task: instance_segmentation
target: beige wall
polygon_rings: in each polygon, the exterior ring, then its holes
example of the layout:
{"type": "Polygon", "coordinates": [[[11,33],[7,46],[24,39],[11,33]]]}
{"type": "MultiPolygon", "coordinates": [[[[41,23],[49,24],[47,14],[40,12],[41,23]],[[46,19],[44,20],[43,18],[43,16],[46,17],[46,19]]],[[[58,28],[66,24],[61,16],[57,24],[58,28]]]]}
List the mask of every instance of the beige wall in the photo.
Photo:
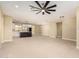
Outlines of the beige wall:
{"type": "Polygon", "coordinates": [[[32,25],[32,35],[35,35],[35,26],[32,25]]]}
{"type": "Polygon", "coordinates": [[[11,41],[12,39],[12,23],[11,25],[12,21],[12,17],[11,19],[9,16],[4,16],[0,8],[0,42],[3,43],[6,41],[11,41]]]}
{"type": "MultiPolygon", "coordinates": [[[[72,18],[73,19],[66,19],[62,21],[62,38],[66,40],[69,40],[76,41],[76,19],[72,18]]],[[[42,26],[42,35],[51,37],[56,38],[57,34],[57,24],[55,22],[51,22],[49,23],[48,23],[42,26]]]]}
{"type": "Polygon", "coordinates": [[[42,26],[42,35],[51,37],[56,38],[57,33],[57,29],[56,24],[55,22],[50,22],[42,26]]]}
{"type": "Polygon", "coordinates": [[[42,25],[42,35],[45,36],[49,36],[49,24],[46,24],[42,25]]]}
{"type": "Polygon", "coordinates": [[[3,14],[0,8],[0,41],[1,43],[4,39],[4,21],[3,14]]]}
{"type": "Polygon", "coordinates": [[[12,30],[12,18],[8,16],[4,16],[4,26],[5,24],[4,29],[5,34],[4,32],[5,35],[4,36],[4,42],[11,41],[12,41],[12,33],[13,35],[12,30]]]}
{"type": "Polygon", "coordinates": [[[76,41],[76,19],[74,18],[70,19],[66,19],[64,20],[63,18],[62,27],[62,38],[66,40],[69,40],[76,41]]]}
{"type": "Polygon", "coordinates": [[[50,22],[49,25],[49,37],[51,37],[56,38],[57,34],[57,27],[55,22],[50,22]]]}
{"type": "Polygon", "coordinates": [[[41,35],[41,25],[32,25],[32,34],[35,35],[41,35]]]}
{"type": "Polygon", "coordinates": [[[77,10],[77,16],[76,14],[77,18],[76,24],[77,26],[77,30],[76,28],[77,37],[76,35],[77,41],[77,47],[79,50],[79,7],[77,10]]]}

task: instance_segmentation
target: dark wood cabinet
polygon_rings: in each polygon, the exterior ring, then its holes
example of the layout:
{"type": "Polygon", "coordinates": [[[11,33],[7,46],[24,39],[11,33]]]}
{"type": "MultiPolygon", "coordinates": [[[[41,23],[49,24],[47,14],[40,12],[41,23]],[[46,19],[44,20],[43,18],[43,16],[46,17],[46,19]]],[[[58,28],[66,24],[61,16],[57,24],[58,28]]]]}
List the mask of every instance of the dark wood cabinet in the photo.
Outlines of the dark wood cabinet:
{"type": "Polygon", "coordinates": [[[20,37],[32,37],[32,33],[30,32],[20,32],[20,37]]]}
{"type": "Polygon", "coordinates": [[[28,32],[20,32],[20,37],[32,37],[32,28],[28,28],[28,32]]]}

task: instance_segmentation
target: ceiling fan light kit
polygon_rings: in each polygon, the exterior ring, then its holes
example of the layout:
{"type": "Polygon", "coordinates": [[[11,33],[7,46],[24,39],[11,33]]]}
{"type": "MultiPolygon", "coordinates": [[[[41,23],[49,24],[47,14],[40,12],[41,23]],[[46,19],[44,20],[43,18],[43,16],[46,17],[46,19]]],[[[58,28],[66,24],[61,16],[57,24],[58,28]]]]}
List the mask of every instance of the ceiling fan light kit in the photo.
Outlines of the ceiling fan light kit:
{"type": "Polygon", "coordinates": [[[57,10],[55,9],[50,9],[56,7],[57,5],[56,4],[48,7],[47,6],[50,2],[51,1],[46,1],[46,3],[42,3],[43,5],[42,7],[38,1],[35,1],[35,3],[39,6],[37,7],[30,5],[30,6],[33,12],[34,11],[39,11],[35,14],[39,14],[41,11],[43,16],[45,13],[50,14],[52,13],[50,12],[55,12],[57,10]]]}

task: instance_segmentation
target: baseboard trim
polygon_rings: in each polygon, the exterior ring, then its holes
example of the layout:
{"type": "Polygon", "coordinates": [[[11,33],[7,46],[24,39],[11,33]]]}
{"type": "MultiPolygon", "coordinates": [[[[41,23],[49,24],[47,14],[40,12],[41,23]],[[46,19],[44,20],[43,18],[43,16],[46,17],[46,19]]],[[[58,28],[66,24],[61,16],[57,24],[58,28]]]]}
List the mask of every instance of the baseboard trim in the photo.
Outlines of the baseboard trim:
{"type": "Polygon", "coordinates": [[[59,37],[63,37],[61,36],[56,36],[59,37]]]}
{"type": "Polygon", "coordinates": [[[14,40],[5,40],[0,42],[2,43],[2,44],[6,42],[12,42],[14,40]]]}
{"type": "Polygon", "coordinates": [[[77,40],[66,38],[61,38],[64,40],[75,41],[77,40]]]}
{"type": "Polygon", "coordinates": [[[51,38],[57,38],[54,36],[48,36],[51,38]]]}
{"type": "Polygon", "coordinates": [[[55,36],[51,36],[43,35],[41,36],[52,38],[57,38],[55,36]]]}

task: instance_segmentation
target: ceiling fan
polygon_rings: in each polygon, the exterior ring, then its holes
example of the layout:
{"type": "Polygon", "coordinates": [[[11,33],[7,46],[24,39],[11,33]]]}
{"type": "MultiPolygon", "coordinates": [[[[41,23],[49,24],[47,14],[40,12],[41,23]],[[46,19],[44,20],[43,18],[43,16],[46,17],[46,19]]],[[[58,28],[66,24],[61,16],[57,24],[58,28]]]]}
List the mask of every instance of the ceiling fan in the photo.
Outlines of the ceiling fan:
{"type": "Polygon", "coordinates": [[[50,11],[55,12],[57,10],[55,9],[50,9],[56,7],[58,5],[55,4],[51,6],[47,6],[49,7],[46,6],[50,3],[50,1],[46,1],[46,2],[42,4],[42,7],[38,1],[35,1],[35,3],[40,7],[36,7],[31,5],[30,6],[33,12],[34,11],[39,11],[35,14],[39,14],[41,11],[43,16],[45,13],[50,14],[51,14],[50,11]]]}

